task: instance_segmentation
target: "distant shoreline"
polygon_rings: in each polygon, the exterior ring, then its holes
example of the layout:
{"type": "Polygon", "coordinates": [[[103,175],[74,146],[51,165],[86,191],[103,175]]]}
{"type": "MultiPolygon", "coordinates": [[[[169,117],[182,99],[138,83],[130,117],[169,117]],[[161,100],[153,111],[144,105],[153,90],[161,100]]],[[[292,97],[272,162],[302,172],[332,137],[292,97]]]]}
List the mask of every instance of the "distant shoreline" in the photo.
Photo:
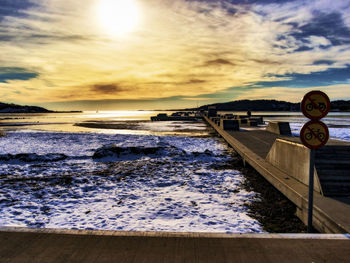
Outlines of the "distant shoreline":
{"type": "MultiPolygon", "coordinates": [[[[206,111],[210,107],[215,107],[217,111],[248,111],[248,110],[252,112],[256,111],[263,112],[300,112],[300,102],[295,103],[284,101],[280,101],[272,99],[262,99],[260,100],[238,100],[220,103],[215,103],[211,104],[203,105],[199,107],[182,109],[173,109],[173,111],[206,111]]],[[[331,111],[339,111],[350,112],[350,100],[335,100],[331,102],[331,111]]]]}
{"type": "Polygon", "coordinates": [[[85,111],[0,111],[0,114],[41,114],[46,113],[44,114],[61,113],[82,113],[85,111]]]}
{"type": "MultiPolygon", "coordinates": [[[[147,111],[153,111],[157,112],[168,111],[177,111],[181,112],[186,111],[206,111],[210,107],[216,107],[216,111],[227,112],[245,112],[249,111],[253,113],[256,112],[276,112],[295,113],[300,112],[300,103],[295,103],[283,101],[271,100],[237,100],[221,103],[217,103],[205,105],[198,107],[193,108],[171,109],[164,109],[142,110],[129,110],[132,111],[138,111],[142,112],[147,111]]],[[[43,113],[82,113],[85,111],[81,110],[56,111],[37,106],[20,105],[5,103],[0,102],[0,114],[5,113],[9,114],[12,113],[18,114],[43,113]]],[[[350,112],[350,100],[336,100],[331,102],[331,108],[330,112],[350,112]]],[[[107,110],[99,109],[102,111],[110,111],[112,110],[107,110]]],[[[119,111],[125,111],[124,109],[119,111]]]]}

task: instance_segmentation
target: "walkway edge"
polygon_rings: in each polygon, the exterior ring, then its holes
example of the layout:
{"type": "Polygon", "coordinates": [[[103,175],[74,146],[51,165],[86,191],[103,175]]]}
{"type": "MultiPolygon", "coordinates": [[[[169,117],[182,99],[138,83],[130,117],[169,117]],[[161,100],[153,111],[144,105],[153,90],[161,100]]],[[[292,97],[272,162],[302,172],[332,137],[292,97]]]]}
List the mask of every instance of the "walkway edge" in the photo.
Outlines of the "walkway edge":
{"type": "Polygon", "coordinates": [[[38,233],[47,234],[70,235],[78,235],[101,236],[137,237],[163,237],[170,238],[174,237],[193,238],[243,238],[241,239],[247,238],[252,239],[256,238],[263,239],[323,239],[346,240],[350,240],[350,234],[306,234],[302,233],[298,234],[282,233],[275,234],[261,233],[249,233],[245,234],[237,233],[191,232],[166,232],[144,231],[124,231],[102,230],[67,229],[32,228],[0,226],[0,233],[4,232],[15,233],[38,233]]]}
{"type": "MultiPolygon", "coordinates": [[[[248,163],[268,181],[298,207],[298,216],[306,225],[307,221],[308,193],[308,187],[305,185],[299,182],[250,150],[224,130],[223,130],[204,115],[204,118],[226,141],[230,145],[240,154],[244,161],[248,163]]],[[[314,206],[313,223],[315,228],[324,233],[350,233],[350,225],[349,218],[343,217],[337,217],[340,213],[334,213],[335,209],[341,206],[337,200],[325,197],[314,191],[314,206]]],[[[350,214],[350,207],[348,206],[345,214],[350,214]]]]}

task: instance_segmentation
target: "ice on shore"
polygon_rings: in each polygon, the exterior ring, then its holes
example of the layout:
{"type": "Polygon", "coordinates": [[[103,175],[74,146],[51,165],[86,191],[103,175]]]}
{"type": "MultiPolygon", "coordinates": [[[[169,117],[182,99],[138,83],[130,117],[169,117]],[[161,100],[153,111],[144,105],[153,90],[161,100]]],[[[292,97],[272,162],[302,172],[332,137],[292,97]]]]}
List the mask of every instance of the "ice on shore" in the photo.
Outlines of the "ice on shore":
{"type": "Polygon", "coordinates": [[[0,225],[54,228],[157,231],[226,232],[262,232],[261,224],[248,216],[245,204],[257,198],[255,193],[246,191],[239,186],[244,179],[239,171],[227,168],[227,164],[232,158],[227,147],[218,138],[201,138],[166,136],[129,135],[86,133],[67,133],[18,131],[8,133],[6,137],[0,138],[0,225]]]}
{"type": "Polygon", "coordinates": [[[171,131],[194,130],[200,131],[204,131],[207,129],[207,125],[203,122],[197,121],[199,122],[189,122],[169,121],[159,121],[157,122],[143,122],[138,124],[139,129],[149,130],[154,131],[162,132],[171,131]]]}
{"type": "MultiPolygon", "coordinates": [[[[170,133],[182,135],[186,131],[207,133],[205,123],[153,122],[134,122],[135,129],[147,130],[149,135],[129,134],[119,134],[121,130],[86,129],[69,132],[68,126],[58,126],[54,129],[50,126],[40,125],[45,131],[34,131],[22,129],[15,132],[7,132],[6,136],[0,138],[0,225],[6,226],[44,227],[49,228],[160,231],[223,232],[245,233],[250,232],[262,232],[261,224],[249,217],[245,204],[259,197],[255,193],[246,191],[239,186],[244,179],[241,173],[228,165],[232,158],[228,153],[229,149],[218,138],[206,138],[177,136],[165,136],[170,133]],[[67,132],[49,132],[50,129],[63,130],[67,132]],[[164,135],[162,136],[151,135],[151,131],[164,135]]],[[[349,126],[342,120],[331,124],[342,124],[344,128],[336,128],[330,125],[330,135],[334,138],[350,141],[349,126]]],[[[304,119],[291,121],[291,128],[294,135],[298,135],[304,119]]]]}

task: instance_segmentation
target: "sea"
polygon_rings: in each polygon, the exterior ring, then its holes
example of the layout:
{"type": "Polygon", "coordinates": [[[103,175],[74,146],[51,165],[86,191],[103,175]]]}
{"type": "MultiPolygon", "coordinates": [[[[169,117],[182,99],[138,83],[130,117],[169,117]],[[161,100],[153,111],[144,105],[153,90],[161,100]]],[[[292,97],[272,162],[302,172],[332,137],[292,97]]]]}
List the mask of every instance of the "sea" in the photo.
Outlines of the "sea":
{"type": "MultiPolygon", "coordinates": [[[[151,111],[112,111],[88,112],[77,113],[15,114],[0,113],[0,130],[5,131],[6,135],[0,138],[0,226],[8,226],[40,228],[85,229],[102,230],[203,232],[246,233],[260,233],[264,231],[260,223],[249,216],[248,203],[259,199],[259,194],[245,190],[242,186],[245,177],[238,168],[231,165],[234,153],[223,140],[212,135],[211,131],[204,122],[151,122],[149,118],[161,112],[151,111]]],[[[323,121],[328,125],[331,137],[339,140],[350,141],[350,112],[331,112],[323,121]]],[[[301,113],[271,112],[253,112],[253,115],[264,115],[264,121],[278,120],[290,122],[293,135],[298,136],[300,128],[307,120],[301,113]]],[[[241,115],[246,113],[240,112],[233,112],[241,115]]]]}

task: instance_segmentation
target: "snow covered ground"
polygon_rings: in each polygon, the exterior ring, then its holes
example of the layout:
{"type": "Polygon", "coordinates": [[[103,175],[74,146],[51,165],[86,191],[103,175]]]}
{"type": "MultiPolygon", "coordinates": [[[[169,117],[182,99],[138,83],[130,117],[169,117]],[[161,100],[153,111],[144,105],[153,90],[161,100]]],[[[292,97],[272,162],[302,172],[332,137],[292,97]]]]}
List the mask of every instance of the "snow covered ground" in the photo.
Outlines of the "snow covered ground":
{"type": "Polygon", "coordinates": [[[188,122],[168,121],[161,121],[159,122],[143,122],[138,125],[140,130],[141,129],[155,131],[172,131],[191,130],[204,131],[207,129],[207,125],[203,122],[188,122]]]}
{"type": "MultiPolygon", "coordinates": [[[[143,121],[126,124],[133,126],[129,129],[92,129],[84,127],[75,127],[74,123],[89,120],[90,116],[46,115],[40,117],[39,122],[46,122],[42,125],[17,127],[14,131],[8,130],[6,137],[0,137],[0,226],[23,226],[39,228],[91,229],[112,230],[219,232],[244,233],[263,231],[261,225],[255,220],[249,217],[245,204],[259,197],[256,193],[246,191],[239,186],[244,179],[241,173],[228,165],[233,157],[223,142],[216,138],[203,136],[208,132],[204,123],[152,122],[143,121]]],[[[330,137],[350,141],[350,117],[324,119],[330,128],[330,137]]],[[[290,121],[293,134],[298,135],[300,129],[307,120],[301,118],[287,118],[283,121],[290,121]]],[[[107,119],[114,125],[121,120],[107,119]]],[[[27,121],[34,122],[38,116],[33,116],[27,121]]]]}
{"type": "Polygon", "coordinates": [[[224,166],[232,158],[228,153],[229,149],[217,138],[201,138],[170,136],[130,135],[91,133],[47,132],[21,130],[8,133],[6,137],[0,138],[0,225],[11,226],[43,227],[48,228],[162,231],[225,232],[263,232],[258,222],[247,215],[247,210],[244,204],[256,198],[256,193],[244,191],[240,186],[243,178],[239,171],[224,166]]]}

